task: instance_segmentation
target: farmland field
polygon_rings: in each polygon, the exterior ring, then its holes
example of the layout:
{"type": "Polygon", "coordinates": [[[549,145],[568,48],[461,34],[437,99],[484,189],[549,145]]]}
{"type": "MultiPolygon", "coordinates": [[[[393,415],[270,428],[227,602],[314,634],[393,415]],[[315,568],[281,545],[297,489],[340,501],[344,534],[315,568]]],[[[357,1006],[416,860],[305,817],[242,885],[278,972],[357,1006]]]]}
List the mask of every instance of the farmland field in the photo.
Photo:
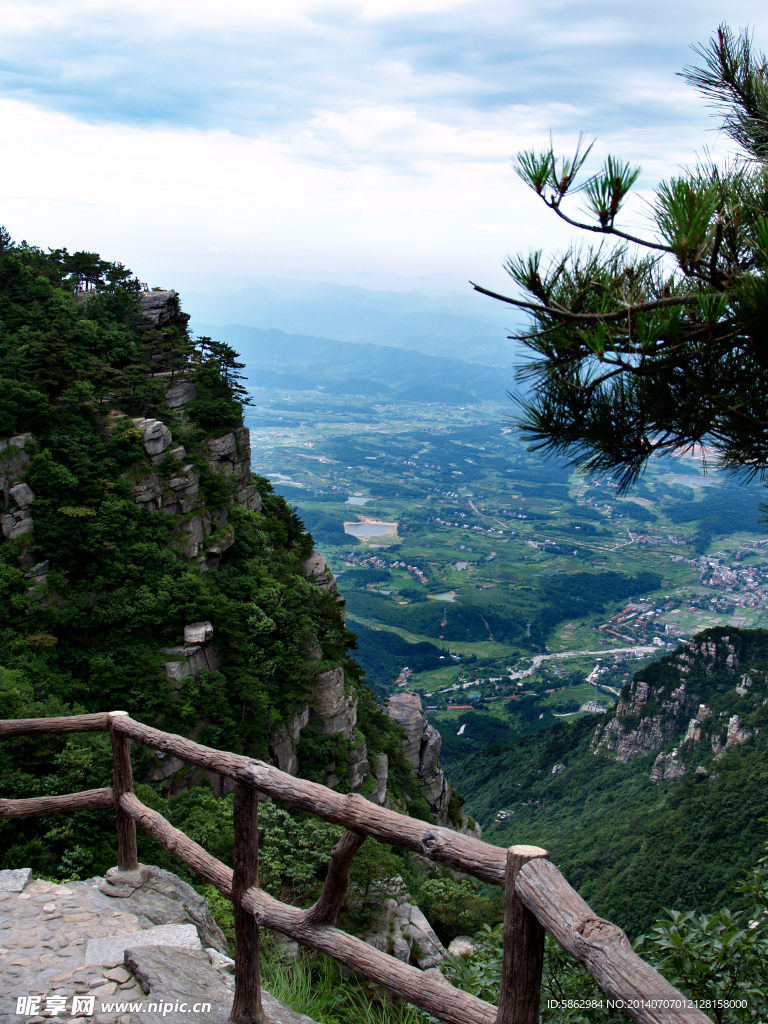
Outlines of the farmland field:
{"type": "Polygon", "coordinates": [[[767,625],[768,542],[757,519],[762,489],[742,486],[719,473],[705,477],[694,458],[657,461],[629,494],[619,497],[611,478],[586,478],[526,451],[506,420],[512,408],[491,401],[468,405],[386,403],[351,395],[253,389],[255,406],[249,411],[254,471],[267,477],[295,507],[329,563],[346,598],[349,626],[359,637],[358,657],[381,698],[403,685],[421,692],[430,718],[444,735],[443,761],[553,723],[557,714],[573,719],[589,698],[608,707],[635,669],[709,624],[767,625]],[[540,655],[547,656],[522,678],[516,678],[540,655]]]}

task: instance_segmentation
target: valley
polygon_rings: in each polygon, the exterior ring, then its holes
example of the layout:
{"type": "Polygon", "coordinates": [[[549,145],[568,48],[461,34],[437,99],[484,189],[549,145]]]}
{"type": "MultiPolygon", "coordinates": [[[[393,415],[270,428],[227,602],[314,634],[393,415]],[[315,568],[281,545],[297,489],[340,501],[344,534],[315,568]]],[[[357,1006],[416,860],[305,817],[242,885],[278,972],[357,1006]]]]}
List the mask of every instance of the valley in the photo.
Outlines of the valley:
{"type": "Polygon", "coordinates": [[[419,691],[430,720],[443,734],[443,764],[523,734],[608,710],[636,671],[703,629],[721,625],[760,627],[768,624],[768,543],[757,520],[761,491],[716,474],[704,477],[695,458],[657,461],[629,494],[619,497],[611,478],[585,478],[527,452],[508,424],[511,403],[475,398],[471,404],[417,403],[351,394],[259,387],[259,370],[248,369],[254,405],[247,413],[255,469],[294,505],[337,577],[359,645],[356,655],[380,699],[402,687],[419,691]]]}

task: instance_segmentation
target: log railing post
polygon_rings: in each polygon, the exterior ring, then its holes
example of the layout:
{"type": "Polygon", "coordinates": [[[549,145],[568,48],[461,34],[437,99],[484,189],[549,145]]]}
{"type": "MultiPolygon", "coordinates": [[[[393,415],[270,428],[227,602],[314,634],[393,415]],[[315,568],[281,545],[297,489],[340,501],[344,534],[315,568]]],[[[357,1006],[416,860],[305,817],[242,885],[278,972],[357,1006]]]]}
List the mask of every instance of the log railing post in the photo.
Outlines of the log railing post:
{"type": "Polygon", "coordinates": [[[537,846],[512,846],[507,852],[505,883],[505,912],[503,928],[503,956],[501,985],[496,1024],[538,1024],[545,932],[538,920],[523,904],[515,890],[517,876],[522,866],[532,859],[549,857],[547,852],[537,846]]]}
{"type": "Polygon", "coordinates": [[[137,849],[136,828],[135,822],[120,806],[120,797],[125,793],[133,793],[133,785],[130,755],[130,738],[116,731],[113,726],[113,716],[127,715],[127,712],[111,712],[109,718],[109,729],[113,752],[113,789],[116,805],[116,820],[118,851],[118,870],[123,871],[136,871],[139,866],[137,849]]]}
{"type": "Polygon", "coordinates": [[[249,888],[258,885],[258,799],[254,788],[237,783],[234,792],[233,822],[234,826],[234,849],[232,895],[235,935],[235,989],[230,1021],[234,1024],[265,1024],[269,1021],[262,1008],[261,995],[259,951],[259,928],[253,916],[242,907],[242,898],[249,888]]]}

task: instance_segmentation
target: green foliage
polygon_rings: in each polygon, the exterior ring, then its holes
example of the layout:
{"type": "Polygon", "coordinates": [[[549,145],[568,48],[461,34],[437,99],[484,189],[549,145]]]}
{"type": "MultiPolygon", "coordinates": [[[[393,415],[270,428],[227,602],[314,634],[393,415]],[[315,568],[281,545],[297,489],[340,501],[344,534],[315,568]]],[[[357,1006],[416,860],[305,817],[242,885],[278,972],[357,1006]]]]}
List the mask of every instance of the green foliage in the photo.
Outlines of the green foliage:
{"type": "Polygon", "coordinates": [[[648,700],[639,713],[619,719],[626,735],[639,727],[641,718],[662,723],[670,738],[663,750],[678,746],[687,771],[682,779],[651,782],[650,776],[659,747],[623,763],[593,744],[615,721],[615,711],[599,718],[587,715],[570,725],[559,723],[510,743],[451,764],[449,779],[466,797],[465,808],[482,822],[485,840],[503,846],[522,841],[544,846],[575,888],[598,913],[636,935],[648,930],[673,891],[682,905],[711,913],[728,904],[738,906],[732,887],[754,864],[765,841],[764,787],[768,778],[768,705],[764,705],[764,673],[768,663],[768,633],[730,628],[707,631],[700,640],[722,645],[726,634],[740,661],[739,672],[754,673],[760,689],[742,697],[736,693],[734,676],[721,658],[715,666],[695,658],[686,685],[697,700],[676,710],[672,694],[681,684],[677,659],[672,655],[641,670],[635,681],[649,684],[648,700]],[[741,727],[753,733],[750,739],[716,756],[712,746],[734,713],[739,713],[741,727]],[[712,709],[710,733],[697,744],[681,742],[700,702],[712,709]],[[512,813],[505,821],[494,820],[501,810],[512,813]],[[552,767],[564,764],[566,769],[552,775],[552,767]],[[705,767],[707,774],[695,773],[698,766],[705,767]]]}
{"type": "MultiPolygon", "coordinates": [[[[349,685],[365,692],[362,670],[348,655],[355,638],[346,631],[337,600],[308,579],[302,564],[312,550],[312,539],[296,514],[263,477],[252,477],[263,499],[260,514],[234,502],[236,480],[209,467],[206,440],[241,426],[245,392],[236,351],[211,339],[190,341],[186,317],[171,297],[158,327],[144,319],[129,272],[90,253],[49,252],[12,243],[5,231],[0,250],[0,435],[33,430],[24,452],[32,457],[24,478],[35,494],[34,533],[0,545],[0,716],[18,717],[125,709],[137,718],[218,748],[267,757],[269,731],[310,698],[318,666],[307,654],[320,644],[326,660],[322,668],[344,666],[349,685]],[[201,508],[183,515],[141,511],[129,492],[156,473],[171,477],[178,463],[168,454],[156,464],[147,455],[133,417],[159,417],[186,448],[186,459],[199,471],[201,508]],[[165,675],[162,649],[180,643],[185,623],[211,621],[220,668],[171,682],[165,675]],[[206,513],[227,521],[211,539],[235,538],[217,566],[210,569],[180,555],[194,516],[206,513]],[[197,396],[180,419],[165,402],[165,387],[178,372],[196,385],[197,396]],[[48,561],[47,583],[32,588],[23,574],[32,563],[48,561]]],[[[64,823],[31,818],[5,822],[0,829],[0,860],[12,866],[23,862],[52,875],[63,862],[70,873],[103,871],[115,862],[111,815],[81,812],[64,823]]],[[[0,753],[0,793],[10,798],[108,785],[111,774],[98,740],[51,738],[5,742],[0,753]]],[[[225,854],[232,846],[226,801],[179,794],[167,806],[211,852],[225,854]]],[[[361,729],[371,724],[370,750],[391,751],[393,789],[404,798],[415,784],[396,754],[400,732],[382,717],[361,698],[361,729]]],[[[304,750],[305,773],[321,775],[332,760],[342,772],[348,753],[342,741],[330,739],[325,750],[304,750]]],[[[156,767],[152,754],[139,747],[134,751],[136,778],[152,778],[156,767]]],[[[324,855],[320,831],[305,841],[324,855]]],[[[305,883],[289,874],[286,884],[303,893],[305,883]]],[[[142,838],[156,861],[168,855],[142,838]]],[[[173,785],[187,785],[191,773],[184,769],[173,785]]],[[[312,878],[316,862],[304,862],[312,878]]]]}
{"type": "Polygon", "coordinates": [[[457,935],[473,935],[489,922],[494,925],[503,920],[504,908],[503,893],[496,891],[491,898],[478,893],[470,880],[457,881],[448,875],[442,877],[422,879],[414,894],[414,900],[428,919],[440,939],[446,947],[457,935]]]}
{"type": "Polygon", "coordinates": [[[518,337],[532,355],[518,373],[520,425],[535,450],[565,455],[587,471],[611,471],[624,489],[636,480],[652,454],[706,443],[721,465],[761,475],[768,464],[764,430],[766,382],[762,351],[766,340],[768,241],[768,79],[765,56],[754,49],[747,29],[735,34],[724,24],[706,46],[696,49],[703,64],[683,70],[683,77],[721,110],[724,132],[737,145],[737,154],[719,167],[710,159],[657,186],[651,205],[654,232],[642,238],[617,227],[616,219],[640,172],[611,155],[598,173],[579,182],[579,174],[590,151],[580,139],[573,159],[558,160],[554,150],[519,153],[516,173],[559,218],[580,231],[603,236],[599,247],[576,245],[545,262],[541,252],[508,258],[507,269],[522,294],[519,298],[477,289],[530,313],[531,326],[518,337]],[[585,223],[566,212],[569,198],[581,193],[589,216],[585,223]]]}
{"type": "MultiPolygon", "coordinates": [[[[766,883],[768,858],[762,858],[738,891],[749,891],[756,904],[741,914],[725,909],[712,915],[670,911],[668,918],[657,922],[650,935],[639,938],[634,945],[635,950],[685,996],[698,1001],[699,1008],[720,1024],[737,1024],[761,1018],[768,995],[765,966],[768,950],[768,890],[766,883]]],[[[542,1015],[558,1024],[582,1024],[604,1022],[620,1024],[627,1019],[621,1012],[606,1008],[606,999],[589,972],[547,935],[546,939],[541,998],[542,1015]]],[[[486,923],[475,936],[473,952],[468,957],[453,957],[443,971],[455,986],[496,1004],[500,986],[503,943],[502,924],[491,927],[486,923]]]]}

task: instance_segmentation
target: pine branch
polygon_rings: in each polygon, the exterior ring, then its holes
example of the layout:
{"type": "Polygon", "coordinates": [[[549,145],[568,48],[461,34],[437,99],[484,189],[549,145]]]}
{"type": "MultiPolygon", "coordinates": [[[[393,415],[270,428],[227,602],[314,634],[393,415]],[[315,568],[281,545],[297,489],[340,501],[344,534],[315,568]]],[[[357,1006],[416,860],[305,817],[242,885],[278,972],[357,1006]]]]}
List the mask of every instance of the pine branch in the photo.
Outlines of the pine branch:
{"type": "Polygon", "coordinates": [[[657,309],[691,304],[698,301],[698,295],[678,296],[665,297],[654,301],[635,305],[629,305],[618,311],[602,314],[583,314],[573,313],[559,306],[546,306],[508,297],[484,288],[470,281],[473,288],[480,293],[520,308],[528,309],[540,314],[570,322],[588,324],[595,324],[613,321],[619,321],[633,314],[649,312],[657,309]]]}

